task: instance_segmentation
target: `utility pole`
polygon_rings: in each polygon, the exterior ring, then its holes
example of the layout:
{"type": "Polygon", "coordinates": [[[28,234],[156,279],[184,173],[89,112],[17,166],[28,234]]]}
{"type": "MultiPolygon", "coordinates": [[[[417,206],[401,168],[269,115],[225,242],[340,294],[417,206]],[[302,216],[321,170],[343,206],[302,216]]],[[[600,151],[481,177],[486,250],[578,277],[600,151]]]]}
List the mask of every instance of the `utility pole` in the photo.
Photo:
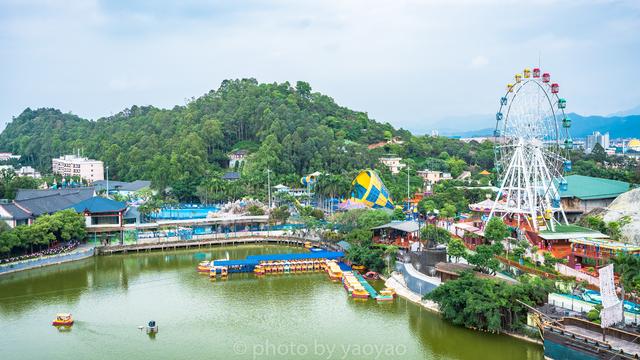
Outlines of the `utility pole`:
{"type": "Polygon", "coordinates": [[[267,237],[269,237],[270,233],[270,220],[272,208],[271,201],[271,191],[270,178],[270,174],[271,170],[267,167],[268,183],[268,206],[269,206],[268,210],[267,229],[267,237]]]}
{"type": "Polygon", "coordinates": [[[270,211],[272,206],[271,201],[271,194],[270,177],[270,173],[271,171],[268,167],[267,171],[268,179],[268,203],[269,209],[270,211]]]}
{"type": "Polygon", "coordinates": [[[407,211],[410,211],[410,176],[409,172],[410,170],[410,166],[407,166],[407,211]]]}
{"type": "Polygon", "coordinates": [[[106,166],[106,196],[108,199],[109,195],[109,166],[106,166]]]}

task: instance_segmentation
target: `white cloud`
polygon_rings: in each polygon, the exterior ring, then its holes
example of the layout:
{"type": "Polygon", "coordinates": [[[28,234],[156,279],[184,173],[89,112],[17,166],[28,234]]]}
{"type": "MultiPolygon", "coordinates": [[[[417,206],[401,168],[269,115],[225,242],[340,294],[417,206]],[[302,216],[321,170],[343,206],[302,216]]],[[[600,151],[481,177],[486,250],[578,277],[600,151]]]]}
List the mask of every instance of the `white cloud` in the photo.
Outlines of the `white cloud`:
{"type": "Polygon", "coordinates": [[[236,2],[169,2],[112,0],[108,1],[59,1],[0,2],[0,67],[4,73],[0,88],[0,125],[27,107],[54,106],[92,119],[111,114],[134,104],[170,107],[218,86],[226,78],[254,77],[263,82],[304,80],[346,106],[365,111],[377,119],[408,128],[427,130],[444,117],[491,113],[506,82],[522,68],[536,64],[541,53],[543,67],[562,83],[563,95],[570,99],[571,110],[583,113],[611,113],[630,106],[639,96],[640,73],[635,62],[640,55],[640,39],[629,29],[638,29],[640,9],[596,1],[590,3],[543,1],[529,3],[492,1],[295,1],[291,0],[236,2]]]}
{"type": "Polygon", "coordinates": [[[484,56],[480,55],[473,57],[471,61],[471,67],[474,68],[481,68],[486,66],[489,64],[489,60],[484,56]]]}

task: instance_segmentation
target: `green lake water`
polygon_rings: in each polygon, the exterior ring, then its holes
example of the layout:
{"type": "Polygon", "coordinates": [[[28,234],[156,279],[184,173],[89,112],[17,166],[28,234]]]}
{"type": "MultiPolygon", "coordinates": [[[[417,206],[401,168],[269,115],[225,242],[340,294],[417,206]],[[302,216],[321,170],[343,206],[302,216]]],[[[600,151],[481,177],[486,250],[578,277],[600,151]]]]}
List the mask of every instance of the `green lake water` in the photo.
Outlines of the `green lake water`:
{"type": "Polygon", "coordinates": [[[295,358],[316,359],[543,359],[543,347],[506,336],[487,334],[449,325],[434,314],[401,298],[392,303],[378,304],[374,301],[357,301],[349,298],[340,283],[332,283],[324,273],[267,276],[259,279],[251,274],[231,274],[226,281],[211,282],[208,277],[197,273],[194,266],[203,259],[228,257],[235,259],[254,254],[304,251],[298,248],[270,246],[243,246],[197,251],[179,251],[107,256],[4,276],[0,280],[0,359],[291,359],[295,358]],[[69,331],[61,331],[50,325],[57,312],[72,312],[76,323],[69,331]],[[160,330],[154,338],[137,328],[154,319],[160,330]]]}

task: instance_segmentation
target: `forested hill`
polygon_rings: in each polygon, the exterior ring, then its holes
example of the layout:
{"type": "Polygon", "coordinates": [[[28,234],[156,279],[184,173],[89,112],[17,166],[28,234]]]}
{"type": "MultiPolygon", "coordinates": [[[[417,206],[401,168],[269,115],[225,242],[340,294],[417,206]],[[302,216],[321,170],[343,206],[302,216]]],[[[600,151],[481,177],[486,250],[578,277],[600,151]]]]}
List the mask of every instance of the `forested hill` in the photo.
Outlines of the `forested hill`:
{"type": "MultiPolygon", "coordinates": [[[[92,121],[54,109],[26,110],[11,121],[0,135],[0,151],[9,151],[22,156],[21,164],[34,166],[44,172],[50,171],[52,158],[82,149],[85,156],[102,160],[109,167],[110,179],[129,181],[140,179],[151,180],[154,189],[171,191],[163,194],[180,201],[225,201],[245,196],[265,197],[268,168],[272,170],[272,185],[280,183],[290,186],[300,186],[300,176],[318,171],[324,174],[314,191],[329,196],[348,196],[352,180],[360,169],[376,168],[394,199],[404,199],[407,193],[407,168],[394,177],[378,160],[380,156],[390,153],[397,154],[409,168],[411,194],[423,186],[415,170],[427,169],[451,172],[454,177],[469,169],[478,180],[490,180],[479,175],[480,170],[493,168],[494,151],[492,142],[465,142],[444,137],[414,136],[408,131],[395,129],[387,123],[380,123],[370,119],[366,113],[353,111],[338,105],[328,96],[313,92],[306,82],[262,84],[253,79],[225,80],[219,88],[191,101],[186,105],[168,109],[134,106],[113,116],[92,121]],[[228,153],[238,149],[247,149],[250,154],[246,165],[241,170],[241,181],[227,182],[220,178],[228,169],[228,153]]],[[[604,163],[624,161],[617,158],[610,159],[602,152],[586,156],[579,151],[572,154],[575,173],[638,182],[640,174],[635,163],[605,167],[604,163]]],[[[467,205],[459,204],[459,210],[467,205]]]]}
{"type": "Polygon", "coordinates": [[[389,134],[410,137],[409,133],[372,120],[365,113],[353,111],[337,105],[330,97],[312,92],[309,84],[300,81],[294,87],[287,83],[260,84],[255,79],[225,80],[219,88],[191,101],[185,106],[177,106],[169,110],[146,106],[133,106],[113,116],[91,121],[53,109],[26,110],[10,122],[0,136],[0,150],[9,151],[22,155],[23,161],[45,171],[51,167],[51,158],[83,148],[86,156],[102,160],[109,166],[111,177],[122,180],[151,179],[158,189],[169,185],[179,190],[191,191],[207,176],[219,173],[228,163],[227,152],[242,148],[249,149],[254,154],[249,166],[244,171],[248,176],[257,175],[268,166],[278,174],[303,174],[318,170],[335,173],[374,166],[375,159],[367,154],[366,145],[381,141],[389,134]]]}

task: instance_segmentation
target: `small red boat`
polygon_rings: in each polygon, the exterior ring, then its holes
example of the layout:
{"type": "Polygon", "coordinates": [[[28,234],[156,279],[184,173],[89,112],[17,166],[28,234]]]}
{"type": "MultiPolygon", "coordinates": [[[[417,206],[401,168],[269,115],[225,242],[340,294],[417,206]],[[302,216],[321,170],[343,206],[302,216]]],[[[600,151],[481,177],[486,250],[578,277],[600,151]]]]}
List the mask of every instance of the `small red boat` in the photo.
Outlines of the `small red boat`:
{"type": "Polygon", "coordinates": [[[363,277],[368,280],[375,280],[379,279],[379,275],[378,273],[373,271],[368,271],[363,277]]]}

